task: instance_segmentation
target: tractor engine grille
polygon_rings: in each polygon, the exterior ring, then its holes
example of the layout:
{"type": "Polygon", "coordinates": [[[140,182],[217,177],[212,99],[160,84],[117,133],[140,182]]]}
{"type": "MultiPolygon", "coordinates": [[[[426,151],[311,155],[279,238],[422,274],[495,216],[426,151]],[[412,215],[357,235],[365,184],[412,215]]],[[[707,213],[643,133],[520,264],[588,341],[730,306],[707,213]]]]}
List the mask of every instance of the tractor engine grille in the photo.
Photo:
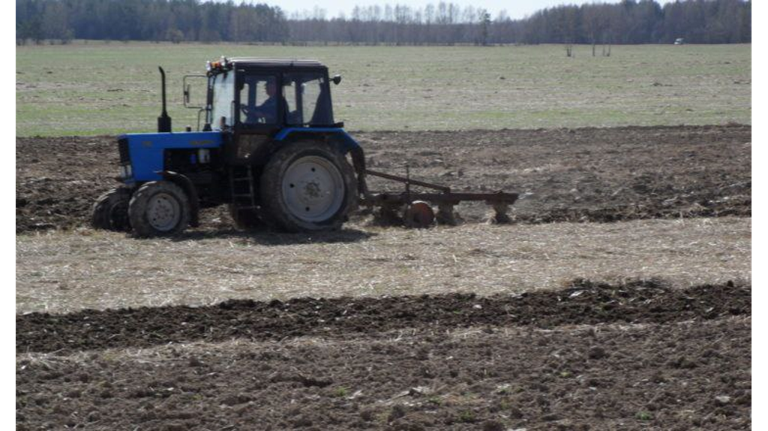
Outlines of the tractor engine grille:
{"type": "Polygon", "coordinates": [[[128,138],[123,138],[118,140],[118,147],[120,159],[120,164],[126,164],[130,163],[130,158],[128,142],[128,138]]]}

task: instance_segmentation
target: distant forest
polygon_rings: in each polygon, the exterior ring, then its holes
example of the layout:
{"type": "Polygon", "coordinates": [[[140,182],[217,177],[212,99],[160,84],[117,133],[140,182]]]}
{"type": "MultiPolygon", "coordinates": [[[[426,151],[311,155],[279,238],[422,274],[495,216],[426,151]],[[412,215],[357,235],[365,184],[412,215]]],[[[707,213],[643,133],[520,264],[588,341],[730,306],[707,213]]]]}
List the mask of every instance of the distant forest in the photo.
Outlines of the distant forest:
{"type": "Polygon", "coordinates": [[[652,0],[624,0],[618,3],[604,4],[566,5],[543,9],[524,19],[510,19],[503,11],[493,17],[485,9],[442,2],[419,8],[402,5],[355,7],[350,16],[328,17],[323,9],[287,14],[278,7],[265,4],[203,1],[197,0],[16,0],[16,35],[18,44],[50,42],[68,43],[71,39],[167,41],[178,42],[191,41],[202,42],[279,43],[292,44],[315,43],[378,45],[528,44],[551,43],[625,44],[670,43],[681,37],[688,43],[751,43],[751,1],[735,0],[687,0],[661,5],[652,0]]]}

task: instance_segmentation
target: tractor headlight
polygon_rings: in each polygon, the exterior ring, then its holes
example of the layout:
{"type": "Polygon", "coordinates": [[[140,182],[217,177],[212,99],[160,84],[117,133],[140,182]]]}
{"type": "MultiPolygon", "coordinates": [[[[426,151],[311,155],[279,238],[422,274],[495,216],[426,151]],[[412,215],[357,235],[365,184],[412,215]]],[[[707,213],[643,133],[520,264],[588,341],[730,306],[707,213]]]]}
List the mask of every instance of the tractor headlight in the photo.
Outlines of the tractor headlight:
{"type": "Polygon", "coordinates": [[[121,178],[130,178],[132,175],[132,170],[131,165],[121,165],[119,169],[119,174],[121,178]]]}
{"type": "Polygon", "coordinates": [[[198,159],[199,163],[204,164],[210,163],[210,151],[207,149],[199,149],[198,152],[198,159]]]}

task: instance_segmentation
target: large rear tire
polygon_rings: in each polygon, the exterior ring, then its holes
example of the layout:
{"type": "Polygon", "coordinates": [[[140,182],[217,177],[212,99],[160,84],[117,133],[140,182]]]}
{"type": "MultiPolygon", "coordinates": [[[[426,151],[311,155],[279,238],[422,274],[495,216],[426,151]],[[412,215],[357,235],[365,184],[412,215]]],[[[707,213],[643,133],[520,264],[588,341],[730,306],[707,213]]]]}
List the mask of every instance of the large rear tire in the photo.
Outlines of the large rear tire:
{"type": "Polygon", "coordinates": [[[128,213],[131,225],[136,235],[140,237],[172,236],[181,232],[190,224],[191,206],[188,197],[181,187],[169,181],[154,181],[143,184],[134,194],[129,203],[128,213]]]}
{"type": "Polygon", "coordinates": [[[129,202],[131,198],[132,190],[127,187],[118,187],[101,195],[94,204],[91,219],[91,226],[96,229],[115,231],[129,231],[131,227],[128,215],[129,202]]]}
{"type": "Polygon", "coordinates": [[[357,205],[357,191],[354,171],[342,154],[332,146],[324,142],[312,141],[300,141],[288,144],[273,155],[265,167],[260,180],[261,211],[265,222],[270,225],[289,232],[313,232],[339,229],[357,205]]]}

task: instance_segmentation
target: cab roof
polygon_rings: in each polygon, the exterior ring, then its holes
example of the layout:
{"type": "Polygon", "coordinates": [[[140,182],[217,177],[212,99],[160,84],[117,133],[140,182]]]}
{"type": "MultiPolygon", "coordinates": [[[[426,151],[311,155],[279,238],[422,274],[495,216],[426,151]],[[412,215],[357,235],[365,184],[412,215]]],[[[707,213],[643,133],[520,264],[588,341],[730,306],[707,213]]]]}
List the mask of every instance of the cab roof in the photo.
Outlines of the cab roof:
{"type": "Polygon", "coordinates": [[[325,67],[323,64],[316,60],[294,59],[271,59],[247,57],[235,57],[226,59],[235,65],[247,67],[306,67],[310,68],[325,67]]]}

